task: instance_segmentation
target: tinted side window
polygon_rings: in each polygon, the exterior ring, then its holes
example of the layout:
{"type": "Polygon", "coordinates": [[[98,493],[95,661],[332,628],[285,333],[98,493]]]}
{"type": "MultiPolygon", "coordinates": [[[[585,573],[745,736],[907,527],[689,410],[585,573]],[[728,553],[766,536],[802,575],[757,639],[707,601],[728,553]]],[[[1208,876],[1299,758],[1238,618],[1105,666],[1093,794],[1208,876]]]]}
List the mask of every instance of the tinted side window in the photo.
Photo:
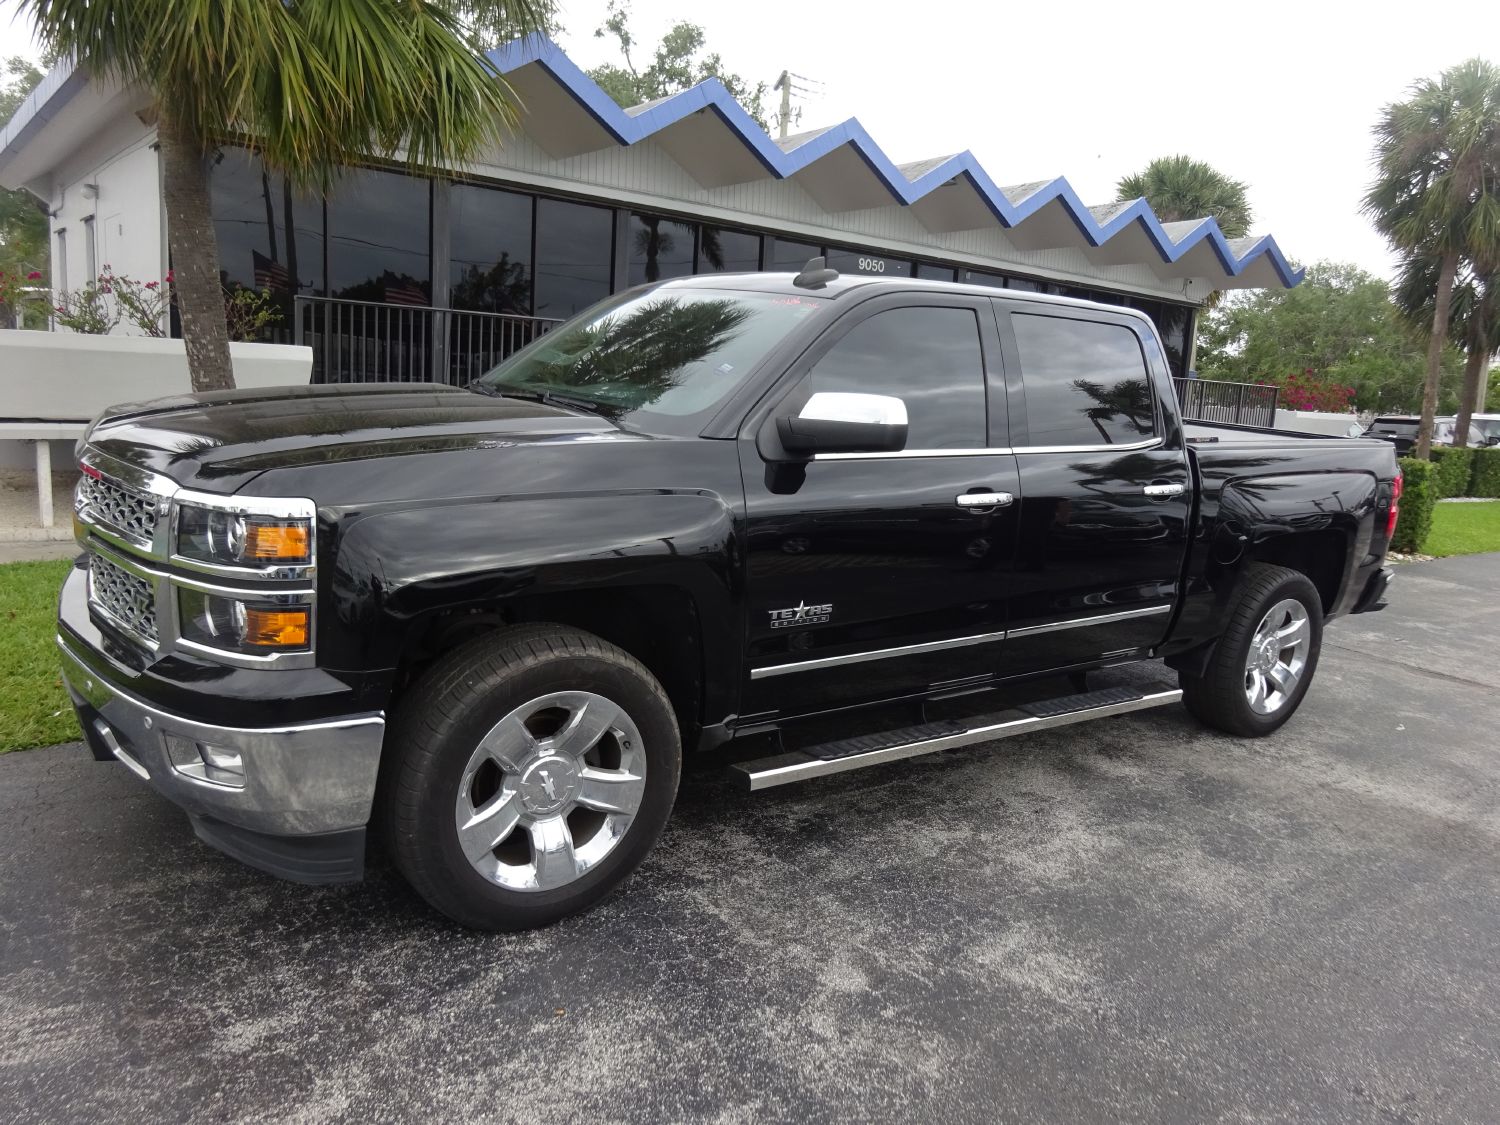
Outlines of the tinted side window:
{"type": "Polygon", "coordinates": [[[1126,444],[1150,438],[1154,428],[1152,393],[1144,357],[1136,335],[1124,326],[1042,315],[1013,314],[1011,318],[1018,346],[1025,391],[1030,444],[1035,446],[1126,444]]]}
{"type": "Polygon", "coordinates": [[[815,364],[810,374],[811,392],[842,391],[890,395],[904,399],[909,417],[908,449],[981,448],[986,444],[986,424],[984,374],[977,318],[972,310],[958,308],[914,307],[879,312],[857,324],[815,364]]]}

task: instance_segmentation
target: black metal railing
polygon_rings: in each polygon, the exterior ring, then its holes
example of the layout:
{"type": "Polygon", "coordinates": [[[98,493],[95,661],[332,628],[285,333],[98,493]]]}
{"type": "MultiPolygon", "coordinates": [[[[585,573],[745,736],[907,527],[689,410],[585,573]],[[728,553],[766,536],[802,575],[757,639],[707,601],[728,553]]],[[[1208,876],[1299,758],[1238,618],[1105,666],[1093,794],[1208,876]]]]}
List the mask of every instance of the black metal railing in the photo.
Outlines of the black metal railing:
{"type": "Polygon", "coordinates": [[[1271,427],[1275,425],[1278,388],[1274,386],[1196,379],[1174,378],[1173,382],[1183,416],[1191,420],[1271,427]]]}
{"type": "Polygon", "coordinates": [[[561,321],[517,315],[327,298],[298,296],[294,302],[292,342],[313,348],[313,383],[410,381],[437,382],[463,386],[561,321]]]}

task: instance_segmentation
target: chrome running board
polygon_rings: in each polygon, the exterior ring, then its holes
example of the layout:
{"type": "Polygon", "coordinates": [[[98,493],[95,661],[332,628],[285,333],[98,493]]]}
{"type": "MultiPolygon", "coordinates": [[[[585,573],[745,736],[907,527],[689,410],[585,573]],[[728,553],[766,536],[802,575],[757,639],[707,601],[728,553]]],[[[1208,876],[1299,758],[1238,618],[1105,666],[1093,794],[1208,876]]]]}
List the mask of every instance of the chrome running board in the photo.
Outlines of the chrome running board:
{"type": "Polygon", "coordinates": [[[962,722],[931,723],[873,735],[860,736],[730,765],[729,770],[746,789],[756,791],[941,751],[1176,703],[1183,697],[1180,689],[1144,693],[1124,687],[1050,699],[962,722]]]}

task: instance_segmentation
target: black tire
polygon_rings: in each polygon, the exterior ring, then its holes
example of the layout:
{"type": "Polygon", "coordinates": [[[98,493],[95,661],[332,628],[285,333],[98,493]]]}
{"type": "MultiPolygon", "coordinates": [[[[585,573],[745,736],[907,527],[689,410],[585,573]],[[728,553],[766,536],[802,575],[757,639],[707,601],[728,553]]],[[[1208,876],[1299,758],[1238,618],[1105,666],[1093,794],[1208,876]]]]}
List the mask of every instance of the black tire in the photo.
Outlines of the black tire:
{"type": "Polygon", "coordinates": [[[386,839],[398,870],[428,903],[461,925],[484,930],[520,930],[545,925],[593,906],[613,892],[653,849],[667,821],[675,799],[681,766],[680,737],[672,706],[658,681],[631,655],[589,633],[565,626],[539,624],[515,627],[468,642],[439,660],[407,693],[387,734],[383,810],[386,839]],[[598,693],[623,710],[639,732],[645,757],[644,794],[628,828],[603,858],[569,884],[550,889],[516,890],[491,881],[472,865],[460,846],[454,811],[471,755],[496,722],[533,699],[562,691],[598,693]]]}
{"type": "Polygon", "coordinates": [[[1226,733],[1247,737],[1264,737],[1281,727],[1298,709],[1314,677],[1320,651],[1323,620],[1321,598],[1314,584],[1300,572],[1269,564],[1250,564],[1231,598],[1228,625],[1217,643],[1202,678],[1179,672],[1184,705],[1202,723],[1226,733]],[[1304,665],[1295,685],[1269,714],[1260,712],[1253,707],[1247,692],[1248,663],[1257,627],[1272,608],[1288,598],[1300,603],[1305,610],[1310,634],[1304,665]]]}

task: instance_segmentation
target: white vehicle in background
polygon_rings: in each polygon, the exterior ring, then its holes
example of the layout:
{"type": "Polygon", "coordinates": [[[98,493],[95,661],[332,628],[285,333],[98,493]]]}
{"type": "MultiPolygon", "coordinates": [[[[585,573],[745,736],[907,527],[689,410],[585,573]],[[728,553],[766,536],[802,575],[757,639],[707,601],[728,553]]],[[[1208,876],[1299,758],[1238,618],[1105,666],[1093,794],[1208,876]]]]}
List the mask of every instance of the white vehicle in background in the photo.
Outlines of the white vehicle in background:
{"type": "Polygon", "coordinates": [[[1471,418],[1472,430],[1478,430],[1483,439],[1482,444],[1488,446],[1500,445],[1500,414],[1474,414],[1471,418]]]}
{"type": "Polygon", "coordinates": [[[1278,429],[1301,433],[1346,437],[1360,437],[1365,431],[1365,427],[1353,413],[1345,413],[1287,410],[1277,409],[1274,426],[1278,429]]]}

